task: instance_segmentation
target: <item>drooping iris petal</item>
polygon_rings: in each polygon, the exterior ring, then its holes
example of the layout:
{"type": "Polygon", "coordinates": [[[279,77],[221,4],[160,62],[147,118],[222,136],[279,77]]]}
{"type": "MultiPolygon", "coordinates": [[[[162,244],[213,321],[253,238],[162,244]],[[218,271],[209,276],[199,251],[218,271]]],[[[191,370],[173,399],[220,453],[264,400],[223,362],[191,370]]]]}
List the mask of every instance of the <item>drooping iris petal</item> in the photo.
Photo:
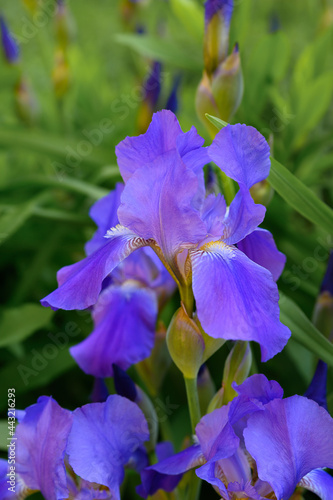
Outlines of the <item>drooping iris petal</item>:
{"type": "Polygon", "coordinates": [[[326,472],[320,469],[315,469],[303,477],[299,484],[301,486],[318,495],[321,500],[331,500],[332,496],[333,488],[333,477],[326,472]]]}
{"type": "Polygon", "coordinates": [[[196,426],[196,433],[206,460],[214,459],[215,461],[233,455],[239,444],[239,440],[229,423],[229,419],[228,415],[230,404],[229,404],[204,416],[196,426]]]}
{"type": "Polygon", "coordinates": [[[319,359],[314,376],[307,390],[304,395],[306,397],[313,400],[328,411],[327,402],[327,379],[328,367],[326,363],[319,359]]]}
{"type": "Polygon", "coordinates": [[[255,204],[248,190],[242,186],[231,203],[229,210],[224,220],[224,224],[222,236],[223,241],[228,244],[235,244],[242,240],[248,235],[253,232],[264,219],[266,210],[264,206],[259,204],[255,204]]]}
{"type": "Polygon", "coordinates": [[[234,382],[232,386],[239,395],[246,396],[251,399],[258,400],[263,404],[267,404],[269,402],[274,399],[282,399],[283,395],[283,390],[281,386],[276,381],[272,380],[268,380],[265,375],[261,374],[255,374],[245,380],[242,384],[238,385],[234,382]]]}
{"type": "Polygon", "coordinates": [[[283,400],[279,399],[273,400],[265,406],[265,410],[257,413],[248,420],[247,427],[244,431],[245,444],[247,449],[256,462],[260,479],[271,484],[278,500],[289,498],[293,493],[298,482],[307,474],[316,468],[333,467],[333,420],[328,413],[315,402],[306,398],[298,396],[294,396],[283,400]]]}
{"type": "Polygon", "coordinates": [[[221,242],[213,242],[205,245],[200,249],[191,253],[193,276],[193,289],[197,307],[198,316],[203,328],[210,337],[238,340],[253,340],[261,344],[262,360],[266,361],[282,350],[290,336],[290,331],[286,326],[280,323],[278,301],[279,297],[277,287],[268,271],[247,258],[242,252],[234,247],[228,246],[221,242]],[[209,295],[206,289],[210,290],[209,295]]]}
{"type": "Polygon", "coordinates": [[[118,211],[119,220],[125,226],[129,228],[144,239],[154,239],[162,250],[166,259],[170,262],[180,250],[203,239],[206,233],[206,227],[200,216],[199,212],[192,205],[192,201],[197,192],[198,186],[198,181],[195,173],[186,167],[179,157],[178,153],[174,150],[166,153],[148,166],[138,169],[127,182],[122,197],[122,203],[118,211]]]}
{"type": "Polygon", "coordinates": [[[277,281],[281,274],[284,268],[286,260],[285,255],[278,250],[274,241],[274,239],[271,233],[265,229],[257,228],[252,233],[247,235],[244,239],[238,242],[237,246],[242,251],[253,261],[269,270],[272,274],[275,281],[277,281]]]}
{"type": "Polygon", "coordinates": [[[137,492],[144,498],[153,494],[160,489],[170,492],[176,487],[180,480],[183,473],[202,463],[203,458],[203,454],[200,446],[194,445],[189,448],[175,455],[167,456],[172,451],[159,448],[156,449],[158,456],[159,462],[145,469],[141,473],[142,484],[138,487],[137,492]]]}
{"type": "Polygon", "coordinates": [[[261,181],[267,178],[270,170],[270,149],[266,140],[255,128],[240,124],[227,126],[218,132],[212,144],[208,149],[208,153],[212,161],[216,163],[226,175],[235,180],[238,184],[246,186],[248,189],[256,183],[261,181]]]}
{"type": "Polygon", "coordinates": [[[218,464],[214,461],[205,464],[196,470],[195,472],[198,477],[203,480],[218,488],[220,493],[225,500],[229,500],[229,496],[226,488],[219,476],[217,472],[218,472],[218,464]]]}
{"type": "Polygon", "coordinates": [[[59,500],[68,498],[68,490],[66,484],[66,475],[64,459],[68,436],[72,425],[72,413],[62,408],[50,397],[39,397],[37,404],[31,406],[26,409],[26,414],[23,420],[16,428],[17,445],[16,452],[16,474],[30,490],[40,490],[45,500],[59,500]]]}
{"type": "Polygon", "coordinates": [[[76,474],[87,481],[108,486],[112,494],[112,498],[120,499],[119,488],[124,476],[123,466],[130,461],[132,455],[143,443],[149,439],[148,425],[142,412],[136,404],[118,395],[112,395],[103,403],[95,403],[86,405],[74,411],[73,425],[69,438],[67,450],[70,464],[76,474]]]}
{"type": "Polygon", "coordinates": [[[151,122],[146,133],[136,137],[128,137],[118,144],[116,150],[117,160],[121,175],[126,183],[136,170],[140,169],[148,164],[153,162],[160,156],[176,148],[176,142],[177,138],[182,132],[176,116],[171,112],[165,110],[154,114],[151,122]]]}
{"type": "Polygon", "coordinates": [[[53,292],[40,301],[43,306],[49,306],[55,309],[85,309],[93,305],[97,302],[102,286],[102,282],[115,267],[130,254],[135,250],[148,244],[142,238],[138,238],[136,234],[129,230],[120,226],[116,226],[108,235],[109,240],[105,245],[89,256],[81,261],[72,265],[64,267],[58,272],[57,276],[59,287],[53,292]]]}
{"type": "Polygon", "coordinates": [[[70,349],[71,354],[77,362],[82,370],[96,377],[108,377],[113,376],[112,363],[116,364],[125,370],[130,366],[148,357],[154,345],[155,327],[157,316],[157,306],[156,293],[146,288],[142,288],[131,282],[127,282],[121,286],[112,285],[102,292],[93,310],[94,330],[84,341],[70,349]]]}
{"type": "Polygon", "coordinates": [[[120,203],[120,199],[124,186],[123,184],[117,183],[114,190],[112,191],[106,196],[96,202],[90,209],[90,216],[98,227],[92,239],[87,242],[85,246],[85,250],[87,255],[91,254],[99,248],[107,243],[107,239],[105,237],[106,232],[111,228],[117,226],[119,223],[117,213],[120,203]]]}

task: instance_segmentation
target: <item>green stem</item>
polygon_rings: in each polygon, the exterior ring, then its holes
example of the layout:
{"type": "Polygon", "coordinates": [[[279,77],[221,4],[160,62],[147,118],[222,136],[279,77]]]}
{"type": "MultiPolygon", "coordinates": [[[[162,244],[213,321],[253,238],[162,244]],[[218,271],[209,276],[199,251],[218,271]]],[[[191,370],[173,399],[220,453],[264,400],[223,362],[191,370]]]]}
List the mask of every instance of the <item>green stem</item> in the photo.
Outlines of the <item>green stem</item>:
{"type": "Polygon", "coordinates": [[[191,379],[184,377],[186,389],[188,403],[191,423],[192,431],[193,435],[195,432],[195,428],[201,417],[200,410],[198,394],[197,387],[197,378],[191,379]]]}
{"type": "Polygon", "coordinates": [[[190,480],[187,497],[187,500],[198,500],[199,498],[201,486],[201,482],[200,478],[196,475],[194,470],[193,469],[190,473],[191,475],[190,480]]]}

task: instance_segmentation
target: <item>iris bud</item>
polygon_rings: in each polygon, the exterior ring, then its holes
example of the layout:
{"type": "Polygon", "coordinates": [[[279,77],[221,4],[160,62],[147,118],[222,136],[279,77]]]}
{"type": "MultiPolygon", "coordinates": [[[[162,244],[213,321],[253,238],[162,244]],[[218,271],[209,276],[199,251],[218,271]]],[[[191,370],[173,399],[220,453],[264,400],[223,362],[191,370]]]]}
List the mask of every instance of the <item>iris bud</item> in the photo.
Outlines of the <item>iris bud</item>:
{"type": "Polygon", "coordinates": [[[35,121],[37,117],[38,113],[38,104],[36,99],[28,83],[24,78],[21,78],[15,87],[15,91],[14,95],[15,99],[15,106],[18,117],[24,122],[28,125],[32,125],[35,121]]]}
{"type": "Polygon", "coordinates": [[[313,317],[313,322],[325,337],[332,341],[333,341],[333,251],[330,256],[327,268],[321,287],[320,293],[317,299],[315,306],[313,317]]]}
{"type": "Polygon", "coordinates": [[[203,358],[205,349],[205,343],[199,328],[195,321],[188,316],[183,305],[176,311],[172,319],[167,332],[167,343],[170,355],[175,364],[187,379],[196,379],[199,369],[203,362],[203,358]]]}
{"type": "Polygon", "coordinates": [[[39,9],[38,0],[22,0],[25,6],[31,13],[32,14],[36,13],[38,10],[39,9]]]}
{"type": "Polygon", "coordinates": [[[66,50],[69,46],[70,42],[74,35],[74,27],[73,20],[70,15],[68,9],[63,0],[58,0],[57,5],[55,18],[55,22],[56,38],[59,46],[62,50],[66,50]]]}
{"type": "Polygon", "coordinates": [[[203,339],[205,348],[204,351],[203,358],[203,362],[205,362],[225,343],[225,339],[216,339],[207,335],[205,331],[203,330],[197,315],[194,315],[194,320],[200,332],[203,339]]]}
{"type": "Polygon", "coordinates": [[[215,392],[215,385],[213,381],[207,366],[205,364],[201,366],[198,374],[197,387],[201,414],[205,415],[209,403],[213,397],[215,392]]]}
{"type": "Polygon", "coordinates": [[[14,64],[18,62],[20,53],[18,44],[10,32],[5,22],[4,18],[1,15],[0,17],[1,39],[3,51],[6,59],[9,64],[14,64]]]}
{"type": "Polygon", "coordinates": [[[136,369],[141,378],[152,395],[156,396],[159,392],[159,390],[163,382],[168,369],[171,363],[171,359],[166,344],[166,330],[164,325],[160,324],[155,336],[155,344],[150,356],[136,365],[136,369]]]}
{"type": "Polygon", "coordinates": [[[154,407],[151,401],[141,388],[134,383],[128,374],[117,365],[113,364],[114,380],[115,387],[117,394],[131,400],[137,404],[142,411],[147,421],[150,434],[150,439],[147,445],[148,451],[152,451],[155,447],[158,435],[158,418],[154,407]]]}
{"type": "Polygon", "coordinates": [[[268,205],[272,199],[274,194],[274,190],[273,189],[267,180],[266,179],[262,181],[255,184],[250,188],[250,192],[252,197],[255,202],[255,203],[265,205],[263,206],[268,206],[268,205]]]}
{"type": "Polygon", "coordinates": [[[52,77],[54,88],[55,94],[58,99],[61,99],[67,92],[69,88],[70,84],[70,74],[69,67],[66,56],[63,51],[59,49],[56,53],[55,58],[55,65],[52,73],[52,77]]]}
{"type": "Polygon", "coordinates": [[[109,396],[109,392],[107,387],[103,378],[95,378],[94,383],[93,389],[92,393],[90,397],[91,402],[95,403],[96,402],[105,402],[109,396]]]}
{"type": "Polygon", "coordinates": [[[208,407],[208,413],[232,401],[237,394],[235,390],[233,389],[232,384],[234,381],[238,385],[242,384],[248,376],[249,374],[252,362],[252,352],[249,343],[245,341],[237,341],[230,352],[225,363],[222,382],[222,386],[212,399],[208,407]]]}
{"type": "Polygon", "coordinates": [[[233,10],[233,0],[207,0],[205,4],[205,27],[204,50],[204,71],[202,79],[198,87],[196,97],[196,108],[198,116],[213,137],[216,135],[216,128],[204,117],[207,113],[218,117],[223,120],[228,122],[239,107],[243,94],[243,78],[239,51],[237,43],[231,53],[228,57],[230,23],[233,10]]]}
{"type": "Polygon", "coordinates": [[[154,61],[152,66],[143,86],[144,91],[143,100],[139,110],[138,119],[138,127],[139,133],[145,133],[151,121],[153,113],[156,109],[157,102],[160,95],[161,89],[161,75],[162,67],[160,62],[154,61]]]}
{"type": "Polygon", "coordinates": [[[198,116],[213,136],[216,134],[216,128],[207,119],[205,115],[207,113],[218,117],[223,120],[228,122],[238,108],[242,99],[244,86],[239,52],[237,44],[233,51],[218,67],[210,76],[205,70],[197,91],[196,98],[196,108],[198,116]]]}

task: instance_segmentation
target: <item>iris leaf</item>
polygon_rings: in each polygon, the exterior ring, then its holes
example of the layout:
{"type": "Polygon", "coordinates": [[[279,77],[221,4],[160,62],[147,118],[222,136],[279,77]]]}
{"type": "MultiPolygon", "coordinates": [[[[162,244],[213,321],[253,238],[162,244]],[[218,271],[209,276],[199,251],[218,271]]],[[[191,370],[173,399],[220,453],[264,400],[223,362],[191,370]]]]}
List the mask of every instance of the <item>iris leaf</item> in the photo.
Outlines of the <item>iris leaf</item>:
{"type": "Polygon", "coordinates": [[[280,318],[282,323],[289,327],[292,333],[292,338],[328,364],[333,366],[333,344],[330,343],[312,323],[294,301],[288,297],[280,293],[280,318]]]}

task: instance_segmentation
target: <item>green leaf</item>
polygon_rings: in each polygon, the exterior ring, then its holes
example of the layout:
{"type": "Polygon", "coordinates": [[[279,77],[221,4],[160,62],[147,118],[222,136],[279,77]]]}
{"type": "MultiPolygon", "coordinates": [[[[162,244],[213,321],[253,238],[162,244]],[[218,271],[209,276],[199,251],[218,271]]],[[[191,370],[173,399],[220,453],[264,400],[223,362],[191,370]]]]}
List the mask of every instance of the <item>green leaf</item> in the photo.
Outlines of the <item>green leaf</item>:
{"type": "Polygon", "coordinates": [[[22,341],[31,335],[36,331],[47,325],[50,321],[54,313],[51,309],[42,307],[41,305],[35,304],[24,304],[23,306],[16,308],[5,309],[0,316],[0,347],[5,347],[13,343],[22,341]]]}
{"type": "MultiPolygon", "coordinates": [[[[34,349],[25,357],[12,362],[0,370],[0,380],[10,380],[11,386],[15,387],[16,395],[18,395],[39,387],[44,386],[75,366],[75,361],[71,356],[67,347],[62,350],[50,342],[54,349],[55,355],[50,356],[50,350],[48,355],[44,348],[38,349],[34,349]]],[[[6,408],[7,400],[2,398],[0,401],[0,409],[6,408]]]]}
{"type": "Polygon", "coordinates": [[[183,25],[190,35],[197,39],[201,41],[203,39],[204,29],[204,13],[203,8],[198,5],[194,0],[171,0],[171,6],[174,13],[179,20],[183,25]]]}
{"type": "Polygon", "coordinates": [[[294,340],[295,340],[328,364],[333,366],[333,344],[328,341],[312,323],[298,306],[288,297],[280,293],[280,316],[281,322],[290,328],[294,340]]]}
{"type": "Polygon", "coordinates": [[[6,420],[0,420],[0,450],[8,452],[8,448],[7,446],[10,442],[11,441],[7,439],[10,437],[9,434],[8,421],[6,420]]]}
{"type": "Polygon", "coordinates": [[[38,153],[45,154],[61,160],[66,166],[66,155],[75,153],[80,159],[80,163],[90,166],[102,166],[108,163],[110,158],[108,151],[103,151],[100,146],[94,148],[93,145],[91,154],[79,155],[78,148],[81,141],[88,141],[84,136],[77,138],[73,138],[69,139],[46,134],[41,131],[35,132],[26,131],[22,132],[20,129],[8,130],[0,129],[0,147],[11,148],[17,148],[26,149],[38,153]]]}
{"type": "Polygon", "coordinates": [[[319,122],[325,113],[329,108],[331,102],[333,91],[333,71],[328,71],[306,85],[302,92],[302,98],[299,100],[298,105],[295,109],[295,118],[291,123],[291,127],[293,132],[292,136],[293,138],[291,146],[294,149],[300,148],[306,139],[307,135],[319,122]]]}
{"type": "Polygon", "coordinates": [[[48,194],[43,192],[34,198],[30,200],[26,203],[17,205],[10,205],[3,207],[0,211],[0,245],[8,238],[13,234],[30,218],[33,212],[36,207],[48,194]]]}
{"type": "Polygon", "coordinates": [[[220,130],[229,124],[226,122],[225,121],[213,116],[206,113],[206,118],[219,130],[220,130]]]}
{"type": "Polygon", "coordinates": [[[147,57],[171,64],[184,69],[197,70],[201,70],[203,66],[202,57],[192,48],[188,48],[180,43],[176,43],[169,39],[164,39],[147,35],[123,34],[118,34],[115,38],[118,43],[130,47],[141,55],[147,57]]]}
{"type": "Polygon", "coordinates": [[[317,225],[321,227],[329,233],[331,233],[333,228],[333,210],[319,199],[314,193],[287,169],[273,158],[271,158],[271,169],[268,179],[271,185],[287,203],[307,219],[317,225]]]}

